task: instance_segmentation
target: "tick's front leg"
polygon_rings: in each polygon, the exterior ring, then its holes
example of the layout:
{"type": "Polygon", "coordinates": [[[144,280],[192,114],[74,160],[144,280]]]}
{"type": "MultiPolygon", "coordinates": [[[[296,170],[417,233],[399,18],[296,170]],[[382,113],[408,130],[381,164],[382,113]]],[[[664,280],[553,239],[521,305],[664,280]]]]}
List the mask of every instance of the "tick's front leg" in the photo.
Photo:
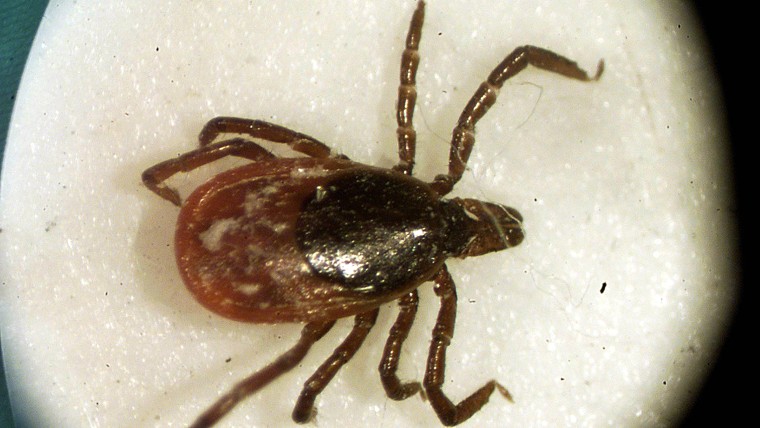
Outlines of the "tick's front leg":
{"type": "Polygon", "coordinates": [[[455,184],[460,180],[464,172],[475,141],[475,126],[496,101],[499,91],[506,81],[522,71],[529,65],[573,79],[584,81],[598,80],[604,69],[604,61],[599,61],[595,75],[591,77],[573,61],[546,49],[533,46],[523,46],[516,49],[505,58],[491,73],[475,92],[462,112],[453,133],[450,148],[448,172],[437,176],[431,185],[438,194],[442,196],[450,192],[455,184]]]}
{"type": "Polygon", "coordinates": [[[468,419],[488,402],[491,395],[495,388],[506,398],[511,401],[511,396],[507,389],[494,380],[488,382],[469,396],[455,405],[442,390],[445,376],[445,366],[446,350],[453,338],[456,314],[457,297],[454,283],[445,265],[435,277],[435,293],[440,299],[441,305],[433,333],[423,385],[430,403],[443,424],[447,426],[456,425],[468,419]]]}

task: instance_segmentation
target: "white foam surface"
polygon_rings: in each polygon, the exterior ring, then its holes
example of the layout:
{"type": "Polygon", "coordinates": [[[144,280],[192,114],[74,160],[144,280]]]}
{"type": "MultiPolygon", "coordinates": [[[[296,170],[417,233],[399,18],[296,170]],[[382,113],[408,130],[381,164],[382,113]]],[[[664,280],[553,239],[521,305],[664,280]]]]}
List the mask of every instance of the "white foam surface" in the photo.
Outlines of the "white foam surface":
{"type": "MultiPolygon", "coordinates": [[[[726,157],[727,143],[718,88],[697,24],[684,4],[672,2],[432,0],[428,3],[418,78],[418,176],[428,179],[444,170],[450,132],[464,104],[492,68],[517,45],[534,44],[558,51],[593,72],[600,57],[608,67],[599,83],[579,83],[530,68],[506,84],[496,105],[480,123],[469,169],[454,193],[517,207],[525,219],[526,239],[518,248],[477,258],[449,262],[459,293],[458,325],[448,356],[446,390],[456,401],[492,377],[509,387],[514,404],[496,397],[464,426],[666,426],[674,422],[707,373],[730,317],[738,285],[732,268],[736,254],[726,157]]],[[[238,380],[275,358],[298,339],[300,325],[261,326],[227,321],[203,309],[184,288],[174,265],[172,241],[177,209],[142,186],[139,175],[146,167],[195,148],[197,134],[207,120],[220,114],[263,119],[312,135],[359,162],[390,167],[396,162],[395,105],[399,60],[414,2],[347,1],[227,2],[82,0],[51,3],[43,19],[19,91],[3,167],[0,203],[0,261],[3,353],[17,416],[38,426],[184,426],[238,380]]],[[[382,346],[397,309],[388,304],[363,348],[318,399],[317,426],[436,426],[437,420],[430,406],[416,397],[397,403],[386,398],[376,373],[382,346]]],[[[345,319],[315,348],[303,364],[239,406],[221,426],[290,427],[290,411],[303,383],[352,325],[345,319]]],[[[421,380],[437,302],[429,284],[422,287],[420,314],[402,355],[402,378],[421,380]]],[[[204,179],[201,174],[182,174],[173,182],[187,192],[204,179]]]]}

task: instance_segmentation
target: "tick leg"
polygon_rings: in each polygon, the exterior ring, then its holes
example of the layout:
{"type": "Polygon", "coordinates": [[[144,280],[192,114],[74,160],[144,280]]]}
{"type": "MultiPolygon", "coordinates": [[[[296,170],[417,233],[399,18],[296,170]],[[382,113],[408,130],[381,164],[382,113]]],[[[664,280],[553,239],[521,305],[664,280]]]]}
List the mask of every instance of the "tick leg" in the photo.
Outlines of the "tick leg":
{"type": "Polygon", "coordinates": [[[274,157],[274,155],[255,143],[241,138],[237,138],[205,146],[172,159],[160,163],[144,171],[142,177],[144,184],[155,193],[178,206],[181,204],[180,196],[176,190],[165,185],[164,181],[178,172],[187,172],[226,156],[237,156],[256,161],[274,157]]]}
{"type": "Polygon", "coordinates": [[[293,411],[292,417],[295,422],[304,423],[310,420],[314,411],[314,402],[318,394],[322,392],[337,373],[339,369],[351,359],[362,344],[370,330],[374,326],[379,310],[375,309],[356,316],[354,325],[351,331],[344,341],[337,347],[333,353],[315,372],[306,382],[293,411]]]}
{"type": "Polygon", "coordinates": [[[424,17],[424,11],[425,5],[424,1],[419,1],[416,9],[411,20],[401,61],[400,74],[400,84],[398,90],[397,113],[397,130],[399,162],[394,169],[407,175],[411,175],[414,164],[416,140],[416,133],[413,126],[413,115],[417,96],[416,85],[416,75],[420,58],[418,51],[424,17]]]}
{"type": "Polygon", "coordinates": [[[306,325],[302,331],[300,340],[290,349],[270,364],[237,384],[208,409],[192,424],[190,428],[201,428],[210,427],[232,410],[237,404],[283,374],[295,367],[305,356],[313,344],[324,336],[334,325],[334,321],[326,322],[313,322],[306,325]]]}
{"type": "Polygon", "coordinates": [[[383,354],[379,368],[381,380],[388,397],[394,400],[403,400],[421,391],[421,386],[419,382],[402,383],[396,374],[399,362],[401,348],[408,335],[416,315],[418,303],[418,298],[417,291],[414,290],[399,299],[399,313],[397,318],[391,329],[383,354]]]}
{"type": "Polygon", "coordinates": [[[217,117],[207,122],[199,135],[199,143],[201,147],[211,144],[220,134],[227,133],[242,134],[272,142],[285,144],[295,151],[316,158],[338,157],[345,158],[345,156],[336,156],[327,145],[309,136],[265,121],[231,117],[217,117]]]}
{"type": "Polygon", "coordinates": [[[432,406],[442,423],[447,426],[456,425],[466,420],[483,407],[488,401],[495,388],[506,398],[511,401],[511,396],[505,388],[494,380],[489,381],[469,396],[455,405],[451,401],[442,390],[445,374],[445,353],[453,337],[456,314],[456,292],[454,283],[445,265],[435,277],[435,293],[440,299],[441,305],[433,333],[423,384],[428,398],[432,406]]]}
{"type": "Polygon", "coordinates": [[[574,79],[584,81],[598,80],[604,70],[604,63],[602,59],[598,64],[596,73],[592,78],[573,61],[548,50],[532,46],[523,46],[516,49],[503,60],[491,73],[486,80],[481,84],[464,109],[453,132],[450,149],[450,156],[447,174],[437,176],[432,184],[435,191],[442,196],[450,192],[455,184],[461,177],[466,167],[474,142],[475,125],[495,102],[500,89],[506,81],[530,65],[574,79]]]}

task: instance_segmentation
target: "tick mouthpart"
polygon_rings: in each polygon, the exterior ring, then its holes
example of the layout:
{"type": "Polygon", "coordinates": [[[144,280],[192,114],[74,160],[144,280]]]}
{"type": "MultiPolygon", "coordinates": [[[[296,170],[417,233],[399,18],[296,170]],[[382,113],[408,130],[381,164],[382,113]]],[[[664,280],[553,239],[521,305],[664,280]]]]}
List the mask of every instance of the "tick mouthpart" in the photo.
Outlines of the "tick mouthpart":
{"type": "Polygon", "coordinates": [[[524,232],[522,226],[522,217],[518,211],[513,208],[502,206],[506,213],[506,215],[502,218],[502,222],[500,226],[506,241],[508,243],[508,247],[517,246],[524,240],[524,232]]]}
{"type": "Polygon", "coordinates": [[[498,235],[501,239],[505,249],[519,245],[524,240],[524,234],[522,226],[523,219],[520,213],[516,209],[502,205],[489,203],[481,201],[484,218],[480,221],[489,222],[494,234],[498,235]]]}
{"type": "Polygon", "coordinates": [[[524,239],[522,224],[523,219],[520,213],[513,208],[497,204],[471,199],[463,199],[455,198],[451,201],[460,206],[472,221],[471,226],[472,239],[461,253],[462,257],[474,256],[501,250],[519,245],[524,239]]]}

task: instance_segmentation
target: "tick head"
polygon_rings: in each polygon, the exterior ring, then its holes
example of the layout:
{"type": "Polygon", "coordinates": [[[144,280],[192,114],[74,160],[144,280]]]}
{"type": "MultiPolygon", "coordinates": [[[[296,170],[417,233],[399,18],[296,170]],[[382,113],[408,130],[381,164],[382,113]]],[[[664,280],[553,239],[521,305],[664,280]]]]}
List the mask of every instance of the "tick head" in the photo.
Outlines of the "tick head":
{"type": "Polygon", "coordinates": [[[472,236],[471,240],[463,250],[461,256],[465,257],[474,256],[501,250],[519,245],[524,237],[522,225],[523,218],[519,212],[513,208],[497,204],[471,199],[462,199],[456,198],[451,201],[460,206],[471,220],[472,236]]]}

